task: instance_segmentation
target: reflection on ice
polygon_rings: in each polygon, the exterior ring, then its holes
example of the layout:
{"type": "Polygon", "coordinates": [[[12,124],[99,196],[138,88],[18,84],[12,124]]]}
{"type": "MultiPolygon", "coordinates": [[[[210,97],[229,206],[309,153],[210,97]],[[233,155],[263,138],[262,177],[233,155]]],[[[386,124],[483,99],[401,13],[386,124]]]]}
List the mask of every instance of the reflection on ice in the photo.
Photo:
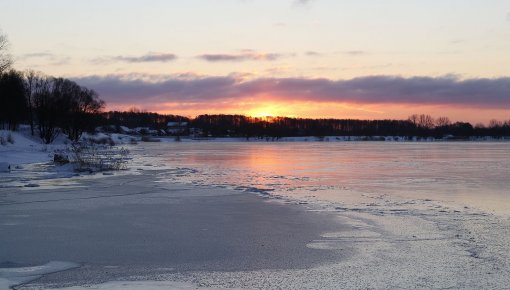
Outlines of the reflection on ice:
{"type": "Polygon", "coordinates": [[[366,204],[398,198],[407,200],[424,199],[440,200],[461,205],[477,207],[492,212],[509,214],[510,205],[510,185],[507,181],[507,174],[510,170],[510,151],[507,143],[391,143],[387,142],[379,143],[360,142],[344,143],[257,143],[229,142],[225,143],[173,143],[149,144],[132,151],[141,155],[140,165],[151,163],[154,170],[169,168],[168,174],[161,176],[164,180],[182,182],[200,185],[216,185],[277,196],[310,201],[329,201],[345,204],[366,204]]]}

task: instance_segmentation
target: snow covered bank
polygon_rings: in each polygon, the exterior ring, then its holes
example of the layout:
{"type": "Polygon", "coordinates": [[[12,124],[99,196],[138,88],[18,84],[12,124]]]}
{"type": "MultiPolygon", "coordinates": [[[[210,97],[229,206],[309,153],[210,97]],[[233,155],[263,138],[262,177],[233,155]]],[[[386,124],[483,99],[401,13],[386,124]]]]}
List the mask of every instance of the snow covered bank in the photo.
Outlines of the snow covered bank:
{"type": "Polygon", "coordinates": [[[48,146],[42,144],[35,139],[37,138],[32,138],[23,133],[4,130],[0,130],[0,135],[6,139],[9,135],[12,142],[8,142],[3,145],[0,145],[0,162],[4,162],[14,166],[23,164],[45,162],[50,161],[52,156],[50,154],[52,149],[62,148],[61,144],[48,146]]]}
{"type": "MultiPolygon", "coordinates": [[[[38,137],[31,135],[28,129],[22,126],[19,131],[14,131],[0,130],[0,137],[4,140],[9,140],[0,144],[0,188],[24,186],[28,188],[39,186],[69,185],[75,183],[73,180],[62,180],[76,176],[74,164],[68,164],[71,158],[71,142],[61,134],[52,144],[42,144],[38,137]]],[[[136,143],[132,136],[117,134],[107,134],[101,133],[93,135],[85,134],[82,137],[82,141],[90,144],[89,148],[97,148],[103,146],[133,144],[136,143]]],[[[121,149],[118,150],[114,147],[105,151],[108,155],[107,161],[111,163],[112,159],[110,155],[118,151],[126,152],[121,149]]]]}

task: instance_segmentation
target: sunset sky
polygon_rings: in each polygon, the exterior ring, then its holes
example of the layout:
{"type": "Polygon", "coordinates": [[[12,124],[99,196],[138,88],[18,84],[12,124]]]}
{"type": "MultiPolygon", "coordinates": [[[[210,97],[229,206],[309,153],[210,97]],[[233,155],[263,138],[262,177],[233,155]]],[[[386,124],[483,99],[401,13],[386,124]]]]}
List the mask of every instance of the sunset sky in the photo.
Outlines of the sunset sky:
{"type": "Polygon", "coordinates": [[[68,77],[98,92],[107,103],[107,109],[127,109],[134,106],[144,110],[192,116],[205,113],[237,113],[257,116],[268,115],[375,119],[404,118],[414,113],[423,113],[473,122],[487,122],[491,119],[510,120],[510,1],[506,0],[279,0],[193,0],[180,1],[48,0],[0,0],[0,29],[8,36],[16,70],[34,69],[50,75],[68,77]]]}

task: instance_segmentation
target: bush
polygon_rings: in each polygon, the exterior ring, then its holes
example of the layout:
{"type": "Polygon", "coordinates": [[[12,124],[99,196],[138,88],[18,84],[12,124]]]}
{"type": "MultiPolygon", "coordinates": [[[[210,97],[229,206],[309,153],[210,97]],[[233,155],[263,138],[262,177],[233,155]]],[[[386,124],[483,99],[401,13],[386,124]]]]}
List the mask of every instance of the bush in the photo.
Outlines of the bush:
{"type": "Polygon", "coordinates": [[[78,171],[86,171],[95,172],[99,171],[120,170],[127,169],[127,164],[129,160],[129,150],[122,147],[118,147],[105,145],[98,145],[79,143],[74,143],[70,149],[72,160],[75,164],[78,171]]]}
{"type": "Polygon", "coordinates": [[[7,131],[8,132],[0,132],[0,145],[7,145],[9,143],[14,144],[15,142],[13,137],[11,133],[7,131]]]}
{"type": "Polygon", "coordinates": [[[142,136],[141,139],[142,142],[160,142],[161,140],[157,138],[154,138],[150,136],[142,136]]]}
{"type": "Polygon", "coordinates": [[[8,133],[7,138],[7,142],[12,143],[10,144],[14,144],[14,139],[11,134],[12,133],[8,133]]]}
{"type": "Polygon", "coordinates": [[[96,144],[100,145],[104,145],[115,146],[116,144],[114,140],[109,136],[104,136],[100,137],[92,137],[84,139],[85,141],[91,145],[96,144]]]}

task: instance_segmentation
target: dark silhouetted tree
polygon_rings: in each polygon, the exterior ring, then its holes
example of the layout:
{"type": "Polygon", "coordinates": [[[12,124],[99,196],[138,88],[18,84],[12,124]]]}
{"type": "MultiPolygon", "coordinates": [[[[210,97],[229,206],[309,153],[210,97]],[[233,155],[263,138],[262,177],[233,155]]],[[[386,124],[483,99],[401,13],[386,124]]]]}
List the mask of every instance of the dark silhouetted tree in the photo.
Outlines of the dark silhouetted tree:
{"type": "Polygon", "coordinates": [[[59,113],[58,102],[54,96],[52,91],[53,84],[51,79],[46,77],[36,78],[35,85],[35,90],[33,96],[34,114],[40,138],[47,144],[52,143],[59,133],[58,124],[59,113]]]}
{"type": "Polygon", "coordinates": [[[104,101],[100,100],[98,94],[92,90],[78,86],[77,91],[73,90],[73,94],[69,96],[72,98],[69,100],[70,104],[67,114],[66,123],[61,125],[62,127],[69,138],[74,141],[78,141],[84,131],[91,131],[95,128],[94,115],[98,114],[104,106],[104,101]]]}
{"type": "Polygon", "coordinates": [[[440,127],[449,126],[451,123],[450,119],[447,117],[440,117],[436,119],[435,123],[436,127],[440,127]]]}
{"type": "Polygon", "coordinates": [[[60,78],[51,78],[51,79],[35,76],[33,84],[33,103],[40,136],[46,143],[51,143],[58,134],[60,129],[71,141],[78,141],[84,131],[93,129],[95,125],[93,121],[97,119],[97,115],[104,106],[104,102],[100,100],[96,92],[80,86],[71,80],[60,78]]]}
{"type": "Polygon", "coordinates": [[[25,99],[25,91],[23,77],[21,74],[15,71],[9,71],[9,72],[0,74],[0,123],[7,125],[8,130],[16,130],[18,125],[25,120],[27,113],[27,105],[25,99]]]}
{"type": "Polygon", "coordinates": [[[39,79],[43,78],[43,74],[31,70],[27,70],[24,74],[25,93],[25,97],[27,105],[28,115],[28,120],[31,130],[31,134],[33,137],[34,133],[34,95],[36,91],[36,85],[39,79]]]}

